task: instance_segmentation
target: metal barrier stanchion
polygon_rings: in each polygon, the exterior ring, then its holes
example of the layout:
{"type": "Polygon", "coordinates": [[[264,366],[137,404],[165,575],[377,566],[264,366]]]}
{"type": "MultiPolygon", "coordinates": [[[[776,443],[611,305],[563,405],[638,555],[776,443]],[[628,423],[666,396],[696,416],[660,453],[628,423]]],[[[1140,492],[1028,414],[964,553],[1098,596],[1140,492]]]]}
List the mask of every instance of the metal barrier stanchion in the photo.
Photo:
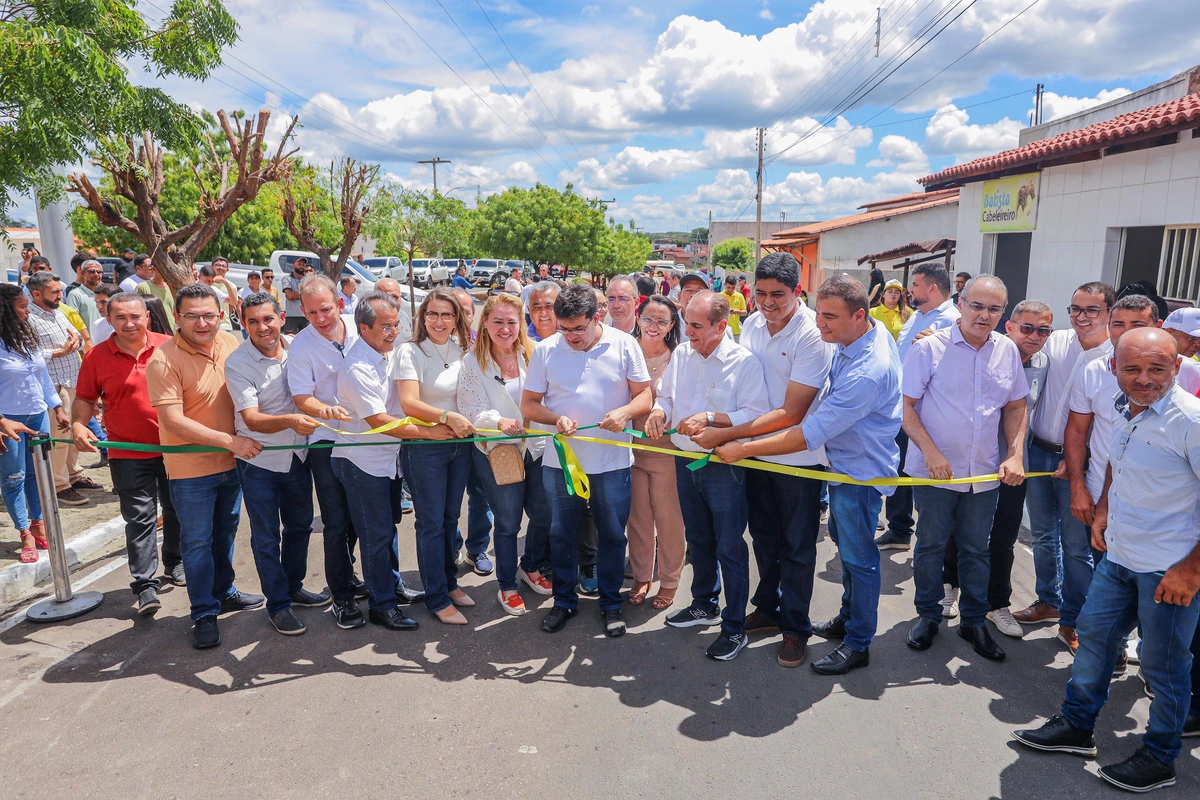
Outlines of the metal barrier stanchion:
{"type": "Polygon", "coordinates": [[[25,614],[30,622],[49,622],[67,619],[81,615],[99,606],[104,598],[101,592],[91,591],[74,594],[71,587],[66,551],[59,513],[51,456],[53,442],[43,442],[34,448],[34,463],[37,483],[42,503],[50,564],[55,596],[34,604],[25,614]]]}

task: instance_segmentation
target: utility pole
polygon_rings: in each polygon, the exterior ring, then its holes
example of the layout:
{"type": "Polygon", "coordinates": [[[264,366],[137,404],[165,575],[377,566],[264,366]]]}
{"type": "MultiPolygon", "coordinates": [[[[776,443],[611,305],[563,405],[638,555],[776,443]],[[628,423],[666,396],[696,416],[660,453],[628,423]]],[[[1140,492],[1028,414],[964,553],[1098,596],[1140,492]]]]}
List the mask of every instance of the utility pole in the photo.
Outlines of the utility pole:
{"type": "Polygon", "coordinates": [[[446,164],[452,163],[451,160],[445,160],[438,157],[433,158],[435,159],[427,160],[420,160],[415,163],[432,165],[433,171],[433,181],[434,195],[436,196],[438,192],[437,187],[437,165],[445,163],[446,164]]]}
{"type": "Polygon", "coordinates": [[[1044,84],[1038,82],[1036,90],[1035,111],[1035,124],[1042,124],[1042,108],[1044,92],[1044,84]]]}
{"type": "Polygon", "coordinates": [[[875,57],[879,57],[881,33],[881,8],[877,7],[877,14],[875,36],[875,57]]]}
{"type": "Polygon", "coordinates": [[[757,178],[755,242],[754,261],[756,265],[761,257],[762,225],[763,166],[763,154],[765,129],[760,127],[758,131],[758,161],[757,178]]]}

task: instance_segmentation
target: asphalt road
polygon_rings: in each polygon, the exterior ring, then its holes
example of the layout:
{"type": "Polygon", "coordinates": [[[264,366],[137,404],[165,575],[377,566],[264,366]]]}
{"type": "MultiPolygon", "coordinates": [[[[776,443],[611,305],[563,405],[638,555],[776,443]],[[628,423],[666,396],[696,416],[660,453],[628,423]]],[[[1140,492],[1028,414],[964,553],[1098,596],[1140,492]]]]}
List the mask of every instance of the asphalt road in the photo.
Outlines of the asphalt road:
{"type": "MultiPolygon", "coordinates": [[[[1019,642],[997,636],[1010,658],[1001,664],[984,661],[945,626],[931,651],[916,653],[903,646],[913,612],[910,553],[886,558],[879,630],[870,667],[840,679],[776,665],[777,637],[758,639],[732,663],[717,663],[702,656],[714,633],[669,629],[649,606],[627,607],[628,636],[604,639],[594,601],[559,635],[542,633],[539,609],[519,619],[504,616],[495,601],[495,580],[469,575],[462,582],[478,603],[464,628],[442,626],[419,606],[420,631],[396,634],[373,626],[342,632],[322,610],[299,610],[310,630],[296,639],[277,635],[261,609],[221,618],[222,647],[193,651],[184,589],[163,591],[164,608],[153,621],[136,618],[123,563],[87,587],[105,592],[105,604],[85,617],[54,626],[0,625],[0,791],[3,797],[171,798],[452,797],[761,797],[1100,798],[1120,795],[1094,775],[1097,765],[1122,759],[1136,749],[1149,709],[1134,672],[1116,681],[1097,730],[1102,757],[1096,762],[1019,750],[1007,733],[1057,711],[1071,660],[1046,627],[1019,642]]],[[[820,546],[814,617],[834,614],[840,593],[840,565],[827,538],[820,546]]],[[[1178,763],[1179,785],[1161,796],[1194,796],[1200,784],[1200,739],[1189,742],[1178,763]]],[[[258,590],[244,523],[236,547],[240,587],[258,590]]],[[[1024,548],[1018,552],[1016,604],[1031,597],[1032,559],[1024,548]]],[[[401,567],[417,582],[411,516],[401,528],[401,567]]],[[[310,550],[310,589],[324,586],[318,533],[310,550]]],[[[809,656],[825,654],[832,646],[814,637],[809,656]]]]}

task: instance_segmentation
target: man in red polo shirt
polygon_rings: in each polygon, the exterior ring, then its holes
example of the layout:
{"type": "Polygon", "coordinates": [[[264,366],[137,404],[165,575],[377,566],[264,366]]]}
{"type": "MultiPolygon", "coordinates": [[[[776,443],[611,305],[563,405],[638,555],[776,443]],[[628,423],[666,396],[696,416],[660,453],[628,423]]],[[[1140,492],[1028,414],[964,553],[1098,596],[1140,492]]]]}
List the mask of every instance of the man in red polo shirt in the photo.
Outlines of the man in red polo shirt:
{"type": "MultiPolygon", "coordinates": [[[[145,369],[153,353],[172,337],[148,331],[149,318],[143,296],[124,292],[110,298],[106,316],[114,331],[111,337],[93,348],[84,356],[72,409],[73,433],[77,448],[82,452],[94,452],[96,438],[86,426],[101,399],[105,402],[104,422],[110,441],[160,445],[157,411],[150,403],[145,369]]],[[[111,448],[109,466],[125,523],[132,591],[138,600],[138,614],[152,616],[161,607],[157,593],[159,583],[155,576],[158,566],[156,527],[158,504],[162,504],[164,541],[162,555],[165,577],[175,585],[186,585],[179,543],[180,527],[170,496],[163,457],[160,453],[111,448]]]]}

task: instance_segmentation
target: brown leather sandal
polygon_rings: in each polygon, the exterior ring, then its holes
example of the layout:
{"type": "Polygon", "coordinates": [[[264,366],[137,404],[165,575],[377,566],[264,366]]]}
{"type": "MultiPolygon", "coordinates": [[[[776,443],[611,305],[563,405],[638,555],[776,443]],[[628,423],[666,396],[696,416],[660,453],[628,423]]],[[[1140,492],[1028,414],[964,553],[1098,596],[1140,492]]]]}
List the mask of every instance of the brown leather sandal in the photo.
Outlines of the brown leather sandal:
{"type": "Polygon", "coordinates": [[[652,588],[652,582],[635,582],[627,599],[631,605],[637,605],[644,602],[650,589],[652,588]]]}
{"type": "Polygon", "coordinates": [[[673,604],[677,590],[673,588],[668,589],[660,587],[659,591],[652,599],[652,607],[657,610],[662,610],[668,608],[673,604]]]}

